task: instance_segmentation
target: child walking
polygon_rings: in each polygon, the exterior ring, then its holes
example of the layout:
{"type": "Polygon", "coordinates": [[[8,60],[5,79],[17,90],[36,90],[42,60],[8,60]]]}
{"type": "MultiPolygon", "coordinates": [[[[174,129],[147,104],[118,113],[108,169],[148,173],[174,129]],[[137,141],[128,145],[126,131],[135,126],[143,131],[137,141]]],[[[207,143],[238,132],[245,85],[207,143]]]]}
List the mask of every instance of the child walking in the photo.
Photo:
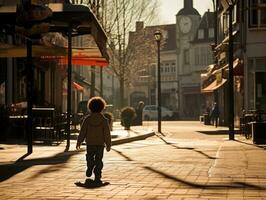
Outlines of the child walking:
{"type": "Polygon", "coordinates": [[[88,107],[91,112],[88,116],[86,116],[81,126],[80,132],[77,140],[76,149],[79,150],[81,144],[85,139],[87,147],[87,155],[86,153],[87,167],[86,176],[89,177],[93,174],[91,173],[94,172],[95,178],[95,182],[100,183],[102,175],[103,161],[102,162],[104,151],[104,147],[106,147],[106,150],[109,152],[111,148],[111,137],[108,119],[106,119],[102,113],[103,109],[104,109],[106,104],[103,98],[99,97],[92,97],[88,103],[88,107]]]}

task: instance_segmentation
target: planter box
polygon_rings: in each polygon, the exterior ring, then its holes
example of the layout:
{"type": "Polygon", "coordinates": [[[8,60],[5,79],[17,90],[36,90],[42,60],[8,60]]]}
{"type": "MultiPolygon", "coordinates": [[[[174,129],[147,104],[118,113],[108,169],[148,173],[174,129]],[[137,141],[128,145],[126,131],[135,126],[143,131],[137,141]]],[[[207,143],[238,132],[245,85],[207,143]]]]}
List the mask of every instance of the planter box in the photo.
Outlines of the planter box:
{"type": "Polygon", "coordinates": [[[251,123],[252,139],[254,144],[266,144],[266,122],[251,122],[250,125],[251,123]]]}

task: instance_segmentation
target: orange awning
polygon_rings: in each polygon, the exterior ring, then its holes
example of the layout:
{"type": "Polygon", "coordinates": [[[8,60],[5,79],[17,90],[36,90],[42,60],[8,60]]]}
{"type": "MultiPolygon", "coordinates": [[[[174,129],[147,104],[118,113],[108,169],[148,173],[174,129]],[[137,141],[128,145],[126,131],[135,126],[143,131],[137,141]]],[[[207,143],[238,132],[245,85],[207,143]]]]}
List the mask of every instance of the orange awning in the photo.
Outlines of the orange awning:
{"type": "MultiPolygon", "coordinates": [[[[234,60],[233,65],[233,75],[236,76],[242,76],[244,75],[243,62],[238,58],[234,60]]],[[[223,69],[225,69],[225,70],[228,74],[229,69],[229,65],[228,64],[224,66],[223,69]]]]}
{"type": "MultiPolygon", "coordinates": [[[[85,65],[104,66],[108,66],[109,64],[106,58],[102,57],[102,55],[98,48],[74,48],[76,47],[72,48],[72,64],[79,65],[85,65]]],[[[59,58],[61,64],[68,64],[67,55],[68,52],[67,49],[68,48],[53,46],[33,45],[33,57],[40,57],[43,59],[54,59],[59,58]]],[[[0,57],[26,57],[27,51],[25,46],[19,46],[0,43],[0,57]]]]}
{"type": "MultiPolygon", "coordinates": [[[[215,47],[216,50],[224,48],[227,44],[228,45],[229,40],[229,36],[225,37],[221,43],[215,47]]],[[[234,31],[232,34],[233,37],[236,36],[236,35],[238,32],[239,31],[234,31]]]]}
{"type": "Polygon", "coordinates": [[[222,81],[218,83],[217,84],[217,80],[215,80],[209,85],[201,90],[201,93],[210,93],[222,86],[227,80],[226,79],[222,79],[222,81]]]}
{"type": "MultiPolygon", "coordinates": [[[[92,66],[107,66],[110,64],[105,60],[107,59],[101,58],[87,58],[81,57],[83,58],[77,57],[73,57],[72,60],[72,64],[75,65],[92,66]]],[[[60,58],[60,64],[65,65],[69,64],[68,63],[68,61],[67,57],[62,57],[64,58],[60,58]]]]}

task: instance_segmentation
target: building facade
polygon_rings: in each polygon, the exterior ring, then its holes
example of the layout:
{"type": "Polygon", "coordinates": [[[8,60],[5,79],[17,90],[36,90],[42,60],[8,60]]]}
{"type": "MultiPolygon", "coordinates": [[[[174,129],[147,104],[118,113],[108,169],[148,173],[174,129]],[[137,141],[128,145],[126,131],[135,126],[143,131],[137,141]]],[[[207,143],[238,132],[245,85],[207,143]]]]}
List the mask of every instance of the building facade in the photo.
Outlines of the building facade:
{"type": "MultiPolygon", "coordinates": [[[[194,67],[194,72],[197,78],[196,81],[199,85],[200,84],[205,80],[207,75],[201,76],[202,73],[206,71],[206,66],[208,66],[213,67],[212,63],[214,62],[214,56],[212,52],[211,45],[214,41],[214,13],[209,11],[208,11],[206,12],[205,12],[201,19],[200,23],[194,38],[191,42],[192,46],[193,55],[192,64],[194,67]]],[[[215,100],[214,96],[212,93],[206,92],[202,92],[202,90],[201,89],[201,93],[199,96],[199,111],[197,108],[197,113],[196,113],[198,116],[204,114],[211,106],[215,100]]]]}
{"type": "Polygon", "coordinates": [[[135,76],[132,77],[132,81],[129,92],[129,105],[136,106],[139,101],[144,101],[145,104],[153,105],[157,104],[157,88],[158,82],[157,67],[157,46],[155,41],[154,36],[155,31],[160,30],[162,34],[162,39],[161,43],[160,56],[161,84],[162,106],[166,107],[174,111],[177,111],[177,76],[176,54],[175,37],[176,35],[175,24],[162,25],[154,26],[146,26],[145,28],[143,22],[136,22],[136,31],[130,33],[129,40],[129,47],[131,45],[136,46],[136,40],[139,44],[137,50],[140,51],[140,49],[145,49],[148,51],[143,51],[142,56],[137,59],[146,60],[146,61],[137,64],[141,66],[135,66],[136,68],[135,76]],[[143,45],[147,42],[144,41],[149,41],[149,45],[143,45]]]}
{"type": "Polygon", "coordinates": [[[266,2],[262,0],[254,1],[251,0],[247,1],[239,1],[239,5],[243,12],[241,16],[242,18],[242,33],[244,48],[243,54],[244,68],[244,88],[245,94],[244,101],[245,99],[244,108],[246,110],[252,110],[257,109],[262,110],[266,113],[266,50],[265,52],[266,46],[266,2]]]}
{"type": "MultiPolygon", "coordinates": [[[[68,45],[66,37],[61,34],[62,30],[57,28],[51,32],[40,33],[38,38],[33,37],[32,41],[34,44],[32,49],[33,59],[33,72],[31,85],[33,86],[32,99],[34,106],[43,107],[52,106],[59,112],[65,112],[67,103],[66,99],[67,91],[67,64],[65,61],[67,57],[67,49],[68,45]]],[[[10,31],[9,28],[16,25],[17,6],[15,1],[2,1],[0,12],[1,16],[0,37],[1,48],[0,49],[1,64],[0,69],[1,73],[0,82],[0,103],[7,107],[14,106],[27,108],[27,92],[28,72],[27,74],[28,67],[26,49],[26,37],[19,32],[10,31]],[[9,15],[9,19],[5,19],[5,15],[9,15]]],[[[90,35],[94,43],[89,52],[85,50],[72,48],[72,62],[74,62],[74,58],[79,56],[78,53],[85,53],[91,62],[96,62],[104,57],[99,56],[102,52],[106,53],[105,44],[106,37],[103,31],[100,27],[98,22],[90,27],[96,30],[92,33],[101,34],[96,37],[90,35]],[[99,46],[103,47],[100,53],[99,46]]],[[[69,11],[73,12],[71,16],[78,18],[81,20],[85,17],[76,16],[82,11],[75,9],[76,5],[71,4],[64,1],[50,1],[49,9],[56,12],[59,19],[50,19],[51,27],[56,27],[57,20],[61,20],[66,24],[59,26],[68,26],[67,22],[73,19],[69,17],[63,20],[61,18],[64,14],[62,8],[68,7],[69,11]],[[62,6],[55,6],[54,2],[58,3],[61,2],[62,6]]],[[[72,96],[71,100],[73,100],[81,90],[75,79],[73,81],[72,96]]],[[[90,9],[86,13],[82,13],[88,17],[87,24],[95,20],[94,14],[91,18],[88,16],[90,9]]],[[[73,105],[71,112],[75,111],[75,105],[73,105]]],[[[78,34],[84,34],[84,32],[78,32],[78,34]]],[[[25,28],[24,24],[20,25],[25,28]]],[[[73,76],[77,75],[73,72],[73,76]]]]}
{"type": "Polygon", "coordinates": [[[200,75],[206,66],[213,62],[213,56],[211,52],[210,44],[214,38],[213,19],[213,13],[207,11],[202,18],[197,10],[193,6],[193,0],[184,0],[184,7],[177,13],[176,18],[176,35],[177,57],[177,66],[178,71],[177,75],[178,83],[178,95],[179,99],[178,104],[179,104],[178,108],[181,119],[198,119],[202,113],[206,106],[204,100],[205,96],[201,92],[201,77],[200,75]]]}
{"type": "Polygon", "coordinates": [[[266,73],[266,54],[264,50],[266,47],[266,36],[265,32],[266,24],[266,3],[263,1],[254,1],[250,0],[246,1],[233,0],[233,5],[229,7],[226,0],[219,0],[217,6],[217,14],[218,12],[217,25],[218,30],[217,33],[218,42],[213,51],[216,56],[217,60],[213,68],[207,73],[208,77],[203,85],[203,91],[209,91],[216,97],[222,112],[220,119],[221,124],[228,124],[229,105],[233,103],[234,109],[234,123],[237,128],[240,124],[240,118],[247,112],[256,111],[265,112],[266,108],[266,85],[265,81],[266,73]],[[233,81],[234,93],[233,95],[234,101],[229,103],[228,83],[230,55],[231,54],[233,66],[233,81]],[[229,49],[229,43],[230,9],[231,7],[232,27],[232,53],[229,49]]]}

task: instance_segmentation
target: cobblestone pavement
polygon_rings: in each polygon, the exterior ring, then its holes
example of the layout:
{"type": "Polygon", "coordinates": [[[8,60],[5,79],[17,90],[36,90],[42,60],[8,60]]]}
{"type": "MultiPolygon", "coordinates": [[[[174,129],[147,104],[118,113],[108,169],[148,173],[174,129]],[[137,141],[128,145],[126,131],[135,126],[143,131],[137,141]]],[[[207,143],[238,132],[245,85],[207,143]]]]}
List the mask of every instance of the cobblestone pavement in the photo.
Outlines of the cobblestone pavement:
{"type": "Polygon", "coordinates": [[[26,152],[26,147],[22,145],[0,145],[0,199],[102,199],[174,199],[262,199],[266,199],[266,152],[264,146],[257,146],[237,135],[237,141],[229,141],[224,134],[213,134],[213,128],[207,128],[201,124],[189,123],[181,129],[189,135],[176,135],[174,129],[164,135],[158,134],[147,139],[114,146],[110,152],[105,152],[103,175],[103,180],[111,183],[109,185],[93,188],[78,187],[75,183],[85,181],[86,162],[85,157],[85,145],[82,151],[74,151],[75,141],[72,142],[70,151],[64,152],[65,145],[53,146],[34,146],[34,153],[28,156],[22,161],[15,162],[26,152]],[[207,135],[208,129],[212,133],[207,135]],[[196,131],[205,129],[205,132],[196,131]]]}

